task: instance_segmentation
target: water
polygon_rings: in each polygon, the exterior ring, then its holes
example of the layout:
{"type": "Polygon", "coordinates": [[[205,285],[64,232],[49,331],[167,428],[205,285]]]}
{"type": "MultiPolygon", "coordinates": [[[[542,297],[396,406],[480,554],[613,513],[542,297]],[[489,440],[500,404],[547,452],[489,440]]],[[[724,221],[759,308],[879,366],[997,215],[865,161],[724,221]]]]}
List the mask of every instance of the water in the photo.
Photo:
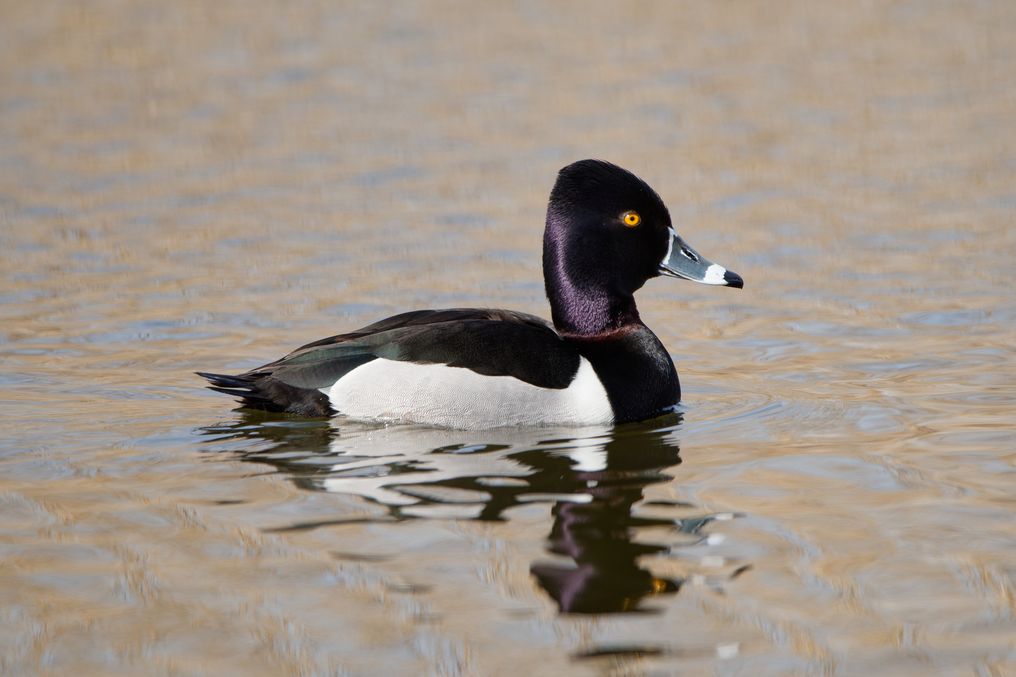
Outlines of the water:
{"type": "Polygon", "coordinates": [[[1010,3],[564,3],[169,4],[100,2],[6,4],[0,34],[0,670],[10,675],[1002,675],[1016,673],[1016,473],[1015,128],[1016,10],[1010,3]],[[637,297],[642,315],[673,353],[686,395],[679,414],[623,428],[469,431],[252,416],[205,389],[193,370],[237,371],[267,362],[304,343],[416,307],[502,306],[547,316],[539,264],[543,211],[557,169],[584,157],[602,157],[634,170],[662,194],[683,237],[702,254],[744,276],[744,291],[654,279],[637,297]]]}

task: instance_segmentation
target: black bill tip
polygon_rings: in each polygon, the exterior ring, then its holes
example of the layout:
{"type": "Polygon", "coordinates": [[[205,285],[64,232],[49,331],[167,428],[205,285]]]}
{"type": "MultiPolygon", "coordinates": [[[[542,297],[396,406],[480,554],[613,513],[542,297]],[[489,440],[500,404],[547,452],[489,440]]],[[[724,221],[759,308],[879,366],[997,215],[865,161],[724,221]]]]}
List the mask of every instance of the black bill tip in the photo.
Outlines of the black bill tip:
{"type": "Polygon", "coordinates": [[[725,271],[723,278],[727,286],[737,288],[743,288],[743,279],[738,275],[728,270],[729,271],[725,271]]]}

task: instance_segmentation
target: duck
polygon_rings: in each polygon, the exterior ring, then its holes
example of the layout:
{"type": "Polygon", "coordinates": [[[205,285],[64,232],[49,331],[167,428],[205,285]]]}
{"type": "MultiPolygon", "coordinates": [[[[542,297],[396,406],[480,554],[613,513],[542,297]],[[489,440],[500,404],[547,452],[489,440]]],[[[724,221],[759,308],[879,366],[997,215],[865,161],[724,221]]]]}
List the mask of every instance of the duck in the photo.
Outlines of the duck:
{"type": "Polygon", "coordinates": [[[646,183],[628,170],[602,160],[586,159],[560,169],[549,198],[543,241],[543,273],[552,322],[521,312],[491,308],[419,310],[396,315],[356,330],[308,343],[280,359],[238,375],[198,372],[211,390],[235,397],[244,408],[317,417],[343,416],[355,420],[402,422],[461,429],[481,429],[520,426],[607,426],[649,419],[673,411],[682,396],[677,370],[665,346],[641,319],[633,295],[650,279],[664,275],[710,285],[743,288],[742,277],[700,256],[677,233],[662,198],[646,183]]]}

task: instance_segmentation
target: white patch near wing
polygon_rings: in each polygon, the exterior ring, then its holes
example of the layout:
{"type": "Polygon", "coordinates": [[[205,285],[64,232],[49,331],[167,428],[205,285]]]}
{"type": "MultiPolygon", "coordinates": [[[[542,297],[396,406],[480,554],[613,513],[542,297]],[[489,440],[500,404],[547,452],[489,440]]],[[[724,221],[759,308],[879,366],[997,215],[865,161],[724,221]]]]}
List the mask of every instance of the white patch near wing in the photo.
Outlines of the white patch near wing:
{"type": "Polygon", "coordinates": [[[726,269],[716,264],[713,264],[708,267],[702,281],[704,284],[721,285],[725,285],[726,283],[724,276],[726,272],[726,269]]]}
{"type": "Polygon", "coordinates": [[[591,365],[584,357],[571,384],[565,390],[540,388],[508,376],[485,376],[464,368],[456,368],[438,364],[416,364],[379,358],[354,369],[329,388],[321,390],[329,397],[332,408],[352,418],[406,421],[464,429],[476,429],[524,425],[587,425],[612,423],[614,417],[606,392],[591,365]]]}

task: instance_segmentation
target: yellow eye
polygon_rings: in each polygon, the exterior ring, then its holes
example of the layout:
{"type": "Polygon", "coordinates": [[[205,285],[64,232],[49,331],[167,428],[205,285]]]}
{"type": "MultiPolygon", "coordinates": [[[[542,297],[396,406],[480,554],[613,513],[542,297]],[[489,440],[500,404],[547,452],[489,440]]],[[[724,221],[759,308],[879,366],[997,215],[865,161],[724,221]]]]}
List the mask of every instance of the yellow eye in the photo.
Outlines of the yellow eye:
{"type": "Polygon", "coordinates": [[[626,226],[633,227],[639,225],[641,221],[639,214],[633,211],[629,211],[624,214],[622,218],[626,226]]]}

